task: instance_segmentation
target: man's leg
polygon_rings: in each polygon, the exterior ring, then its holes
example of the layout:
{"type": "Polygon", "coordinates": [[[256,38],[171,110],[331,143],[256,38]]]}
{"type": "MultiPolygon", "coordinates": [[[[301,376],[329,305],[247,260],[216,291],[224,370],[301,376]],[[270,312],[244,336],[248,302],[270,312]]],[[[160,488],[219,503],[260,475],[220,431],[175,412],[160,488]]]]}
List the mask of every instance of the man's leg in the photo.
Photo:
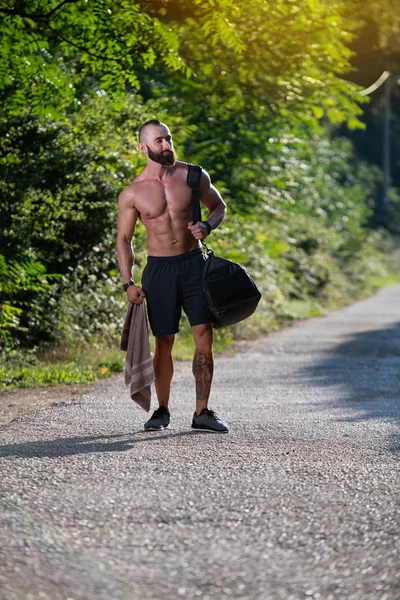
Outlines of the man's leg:
{"type": "Polygon", "coordinates": [[[168,407],[170,392],[170,386],[173,374],[172,348],[174,343],[175,335],[167,335],[156,337],[155,352],[153,363],[155,378],[155,384],[159,408],[155,410],[150,418],[144,425],[145,430],[161,430],[167,428],[170,422],[170,415],[168,407]]]}
{"type": "Polygon", "coordinates": [[[192,428],[199,431],[209,431],[221,433],[227,433],[229,429],[213,410],[208,409],[208,402],[213,375],[212,334],[212,324],[192,326],[193,335],[196,346],[193,362],[193,372],[196,382],[196,413],[193,415],[192,428]]]}
{"type": "Polygon", "coordinates": [[[196,382],[196,414],[199,415],[202,410],[207,407],[213,375],[213,360],[212,347],[213,337],[212,326],[209,322],[208,324],[197,325],[192,327],[193,338],[196,346],[193,361],[193,372],[196,382]]]}
{"type": "Polygon", "coordinates": [[[208,402],[213,376],[214,367],[212,349],[213,338],[212,323],[212,317],[202,285],[202,279],[205,262],[202,255],[200,250],[192,254],[190,261],[190,267],[185,273],[183,288],[183,307],[192,326],[192,332],[196,348],[193,360],[193,373],[196,383],[196,410],[193,416],[191,428],[200,431],[210,431],[223,433],[228,432],[228,428],[221,420],[216,413],[208,408],[208,402]]]}
{"type": "Polygon", "coordinates": [[[159,406],[168,407],[170,392],[170,387],[173,374],[173,367],[172,352],[175,336],[173,335],[166,335],[155,338],[155,353],[153,361],[155,380],[155,385],[159,406]]]}

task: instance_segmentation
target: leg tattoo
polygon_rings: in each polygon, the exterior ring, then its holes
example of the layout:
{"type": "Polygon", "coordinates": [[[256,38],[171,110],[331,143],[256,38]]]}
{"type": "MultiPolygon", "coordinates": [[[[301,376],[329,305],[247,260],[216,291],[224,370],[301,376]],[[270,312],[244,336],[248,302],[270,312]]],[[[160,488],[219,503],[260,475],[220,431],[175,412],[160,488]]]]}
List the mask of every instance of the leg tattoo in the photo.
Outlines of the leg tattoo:
{"type": "Polygon", "coordinates": [[[206,354],[196,351],[193,360],[193,372],[196,382],[196,394],[197,400],[208,400],[210,392],[213,373],[213,357],[211,352],[206,354]]]}

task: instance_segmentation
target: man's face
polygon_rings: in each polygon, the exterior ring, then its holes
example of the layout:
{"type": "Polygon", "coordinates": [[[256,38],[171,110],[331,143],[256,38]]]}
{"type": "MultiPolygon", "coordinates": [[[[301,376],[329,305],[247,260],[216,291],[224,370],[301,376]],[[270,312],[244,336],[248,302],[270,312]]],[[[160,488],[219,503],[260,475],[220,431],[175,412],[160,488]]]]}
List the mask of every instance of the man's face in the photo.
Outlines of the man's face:
{"type": "Polygon", "coordinates": [[[164,125],[160,126],[149,126],[145,129],[145,133],[142,145],[146,148],[147,152],[142,148],[141,148],[147,155],[149,159],[163,166],[172,166],[176,163],[177,157],[173,146],[172,137],[168,128],[164,125]]]}
{"type": "Polygon", "coordinates": [[[177,157],[174,149],[172,148],[160,151],[152,151],[148,145],[147,147],[147,154],[150,159],[155,162],[161,165],[166,166],[172,166],[176,163],[177,157]]]}

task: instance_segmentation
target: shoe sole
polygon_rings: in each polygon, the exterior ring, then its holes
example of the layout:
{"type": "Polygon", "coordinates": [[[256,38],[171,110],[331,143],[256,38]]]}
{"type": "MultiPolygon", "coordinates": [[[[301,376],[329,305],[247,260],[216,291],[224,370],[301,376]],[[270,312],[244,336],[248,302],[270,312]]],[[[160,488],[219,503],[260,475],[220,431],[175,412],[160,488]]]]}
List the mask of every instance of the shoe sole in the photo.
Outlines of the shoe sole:
{"type": "Polygon", "coordinates": [[[221,430],[211,429],[203,427],[193,427],[193,426],[190,428],[194,431],[200,432],[203,433],[229,433],[229,430],[221,430]]]}
{"type": "Polygon", "coordinates": [[[163,431],[161,430],[169,428],[169,424],[165,426],[156,427],[152,427],[144,428],[145,431],[163,431]]]}

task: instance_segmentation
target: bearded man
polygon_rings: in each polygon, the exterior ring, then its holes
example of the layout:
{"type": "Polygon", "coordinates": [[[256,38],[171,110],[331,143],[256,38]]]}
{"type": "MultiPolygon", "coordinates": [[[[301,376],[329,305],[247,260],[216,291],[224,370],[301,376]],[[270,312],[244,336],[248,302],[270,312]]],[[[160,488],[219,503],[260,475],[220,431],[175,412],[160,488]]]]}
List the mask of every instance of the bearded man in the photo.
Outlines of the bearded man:
{"type": "Polygon", "coordinates": [[[139,131],[139,149],[147,157],[146,167],[120,195],[117,243],[118,261],[128,301],[135,304],[142,303],[146,297],[150,325],[155,339],[154,369],[156,390],[159,407],[145,424],[145,430],[158,430],[168,427],[170,420],[169,403],[171,382],[173,374],[172,350],[183,308],[189,320],[195,345],[193,364],[196,394],[196,408],[192,420],[192,429],[203,431],[228,432],[228,428],[213,410],[208,409],[208,404],[213,374],[213,362],[212,345],[213,341],[212,318],[202,287],[202,276],[205,263],[200,242],[222,223],[226,212],[226,206],[206,171],[202,170],[200,185],[200,201],[208,210],[207,221],[192,223],[191,189],[187,184],[188,164],[177,160],[169,128],[156,118],[143,124],[139,131]],[[132,241],[138,218],[146,228],[148,261],[143,272],[141,286],[134,283],[132,277],[134,258],[132,241]]]}

